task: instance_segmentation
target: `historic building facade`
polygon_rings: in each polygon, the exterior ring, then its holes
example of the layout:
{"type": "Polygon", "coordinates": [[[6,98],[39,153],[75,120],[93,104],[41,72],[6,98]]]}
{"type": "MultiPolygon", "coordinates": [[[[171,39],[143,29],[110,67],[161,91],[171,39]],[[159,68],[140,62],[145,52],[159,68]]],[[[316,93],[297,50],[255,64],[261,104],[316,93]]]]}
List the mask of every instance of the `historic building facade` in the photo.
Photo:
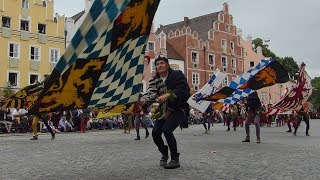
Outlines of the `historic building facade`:
{"type": "Polygon", "coordinates": [[[57,13],[54,17],[54,0],[0,0],[0,14],[2,21],[0,40],[0,87],[3,88],[10,82],[11,87],[17,89],[22,88],[37,81],[42,81],[45,75],[50,74],[65,49],[65,27],[64,16],[60,17],[57,13]]]}
{"type": "Polygon", "coordinates": [[[170,60],[172,54],[178,54],[180,58],[184,63],[184,72],[187,77],[189,85],[194,93],[206,83],[217,68],[221,71],[228,74],[226,78],[223,82],[223,86],[225,86],[237,75],[243,73],[244,62],[243,51],[240,41],[240,36],[237,35],[237,29],[233,23],[233,18],[229,11],[229,7],[227,3],[224,3],[222,11],[217,12],[197,17],[191,19],[187,17],[182,21],[166,25],[160,25],[156,32],[157,36],[160,41],[164,41],[163,38],[165,38],[166,44],[172,48],[171,53],[168,52],[167,56],[170,60]]]}

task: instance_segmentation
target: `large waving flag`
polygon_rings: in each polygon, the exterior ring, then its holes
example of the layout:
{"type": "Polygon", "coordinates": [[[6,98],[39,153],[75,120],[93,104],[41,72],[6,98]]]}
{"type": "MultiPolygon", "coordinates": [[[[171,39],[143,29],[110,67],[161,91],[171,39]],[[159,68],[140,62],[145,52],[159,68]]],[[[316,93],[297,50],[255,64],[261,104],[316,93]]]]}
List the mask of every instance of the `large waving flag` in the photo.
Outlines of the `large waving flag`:
{"type": "Polygon", "coordinates": [[[154,16],[160,0],[95,0],[87,16],[73,38],[69,46],[57,64],[43,90],[35,105],[32,107],[31,112],[46,112],[82,108],[89,108],[111,106],[136,102],[138,99],[141,88],[144,57],[146,44],[154,16]]]}
{"type": "Polygon", "coordinates": [[[6,109],[4,108],[9,108],[24,109],[29,110],[33,105],[37,99],[41,92],[43,88],[43,83],[38,83],[31,85],[27,86],[24,88],[15,93],[14,95],[7,99],[6,99],[2,102],[1,103],[1,108],[6,109]]]}
{"type": "Polygon", "coordinates": [[[212,95],[203,99],[213,101],[218,101],[225,104],[233,104],[246,97],[254,91],[259,89],[265,87],[273,85],[277,83],[284,83],[288,81],[289,77],[287,72],[283,66],[277,61],[271,58],[261,60],[259,64],[245,73],[238,76],[230,82],[229,86],[224,87],[220,90],[212,95]]]}
{"type": "Polygon", "coordinates": [[[305,65],[306,64],[302,63],[299,70],[299,75],[297,83],[291,90],[287,92],[281,100],[272,107],[276,109],[295,111],[293,110],[300,110],[308,100],[312,93],[311,79],[310,78],[305,70],[305,65]]]}
{"type": "Polygon", "coordinates": [[[226,75],[227,74],[222,73],[218,68],[211,77],[210,79],[201,89],[188,99],[188,104],[193,107],[202,112],[202,113],[205,112],[208,107],[211,103],[210,101],[198,100],[200,99],[207,96],[211,95],[215,92],[222,82],[226,75]]]}

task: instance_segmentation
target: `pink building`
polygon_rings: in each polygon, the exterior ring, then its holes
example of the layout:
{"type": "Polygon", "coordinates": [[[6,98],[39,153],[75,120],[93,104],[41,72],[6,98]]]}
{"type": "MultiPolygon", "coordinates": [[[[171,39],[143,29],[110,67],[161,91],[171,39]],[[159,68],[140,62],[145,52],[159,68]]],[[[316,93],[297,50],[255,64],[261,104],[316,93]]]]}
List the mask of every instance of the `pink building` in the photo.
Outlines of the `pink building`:
{"type": "MultiPolygon", "coordinates": [[[[262,103],[266,105],[269,104],[273,104],[279,102],[280,98],[285,94],[285,92],[292,88],[292,87],[295,83],[295,81],[290,79],[287,83],[279,84],[274,85],[269,87],[263,88],[257,91],[259,96],[262,103]]],[[[252,41],[250,37],[249,37],[245,40],[241,39],[241,45],[243,46],[244,50],[244,70],[245,72],[249,70],[252,67],[256,66],[261,60],[267,58],[262,55],[262,48],[260,47],[257,48],[257,52],[254,51],[252,47],[252,41]]]]}

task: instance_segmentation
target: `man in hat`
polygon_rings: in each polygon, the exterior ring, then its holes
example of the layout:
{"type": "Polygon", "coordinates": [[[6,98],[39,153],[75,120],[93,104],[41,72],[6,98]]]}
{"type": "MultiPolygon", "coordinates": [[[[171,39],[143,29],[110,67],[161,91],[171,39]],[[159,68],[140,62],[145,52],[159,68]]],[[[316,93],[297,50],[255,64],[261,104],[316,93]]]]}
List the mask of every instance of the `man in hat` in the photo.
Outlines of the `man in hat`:
{"type": "Polygon", "coordinates": [[[179,159],[179,155],[180,155],[177,151],[177,143],[175,138],[173,132],[182,122],[186,120],[186,110],[188,107],[187,101],[190,95],[190,89],[186,78],[182,72],[178,70],[173,70],[171,69],[167,58],[159,56],[155,61],[156,75],[149,82],[149,86],[146,94],[141,97],[140,101],[144,104],[148,101],[156,100],[160,104],[159,106],[160,116],[156,120],[153,128],[152,135],[154,141],[162,155],[162,157],[160,161],[160,165],[167,169],[172,169],[180,167],[179,159]],[[168,146],[164,144],[162,137],[162,132],[166,139],[168,146]],[[170,149],[171,161],[167,164],[169,158],[168,149],[170,149]]]}

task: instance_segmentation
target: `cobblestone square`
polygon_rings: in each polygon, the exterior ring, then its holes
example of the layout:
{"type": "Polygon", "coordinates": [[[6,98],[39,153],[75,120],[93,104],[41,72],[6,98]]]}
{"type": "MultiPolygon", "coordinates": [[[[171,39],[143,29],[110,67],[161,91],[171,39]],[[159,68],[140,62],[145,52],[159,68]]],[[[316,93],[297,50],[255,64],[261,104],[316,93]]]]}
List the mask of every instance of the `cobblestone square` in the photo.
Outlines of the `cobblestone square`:
{"type": "Polygon", "coordinates": [[[175,132],[178,143],[178,149],[181,154],[180,159],[181,167],[173,170],[166,170],[159,166],[160,154],[153,143],[152,138],[144,139],[144,129],[140,133],[143,138],[139,141],[134,140],[136,134],[133,129],[130,134],[125,134],[120,130],[91,131],[84,133],[58,133],[55,140],[50,140],[50,134],[39,134],[39,141],[30,141],[31,134],[1,134],[0,139],[0,151],[1,155],[0,164],[1,170],[0,179],[131,179],[298,179],[320,179],[319,171],[320,167],[320,120],[311,120],[310,137],[304,136],[305,125],[302,121],[296,137],[290,133],[286,133],[287,127],[283,127],[261,128],[262,144],[256,144],[254,125],[251,129],[251,143],[242,143],[245,133],[244,128],[239,128],[235,131],[226,132],[223,124],[214,124],[209,134],[203,134],[204,130],[203,125],[193,125],[182,131],[178,128],[175,132]]]}

